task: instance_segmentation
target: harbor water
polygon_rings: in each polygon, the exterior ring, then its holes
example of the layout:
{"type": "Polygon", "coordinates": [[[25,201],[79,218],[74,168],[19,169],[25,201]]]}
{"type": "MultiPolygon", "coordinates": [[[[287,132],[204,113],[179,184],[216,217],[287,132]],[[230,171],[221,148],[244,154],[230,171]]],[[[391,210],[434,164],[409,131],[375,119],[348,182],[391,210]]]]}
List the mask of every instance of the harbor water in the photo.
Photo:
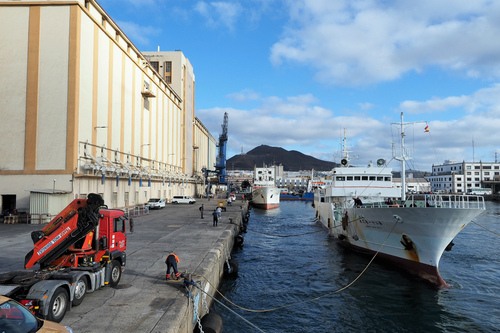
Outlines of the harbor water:
{"type": "Polygon", "coordinates": [[[244,246],[233,253],[232,258],[238,261],[239,271],[237,276],[224,278],[219,290],[230,301],[217,297],[225,306],[215,303],[211,309],[222,317],[224,324],[224,332],[380,332],[500,332],[500,204],[487,201],[487,210],[474,221],[494,232],[489,231],[471,222],[455,239],[452,251],[443,253],[440,265],[441,276],[451,287],[438,289],[387,264],[375,261],[362,273],[373,257],[351,252],[338,244],[314,219],[315,213],[311,202],[281,201],[279,209],[266,211],[253,209],[244,238],[244,246]],[[350,287],[346,287],[359,277],[350,287]]]}

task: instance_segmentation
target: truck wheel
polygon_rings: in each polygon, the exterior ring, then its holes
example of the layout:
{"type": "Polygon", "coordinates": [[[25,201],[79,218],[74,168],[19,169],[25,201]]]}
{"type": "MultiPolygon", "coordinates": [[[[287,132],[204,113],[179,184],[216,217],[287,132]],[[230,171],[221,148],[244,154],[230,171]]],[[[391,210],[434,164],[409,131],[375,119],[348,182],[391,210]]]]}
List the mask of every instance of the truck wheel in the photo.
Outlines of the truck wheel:
{"type": "Polygon", "coordinates": [[[109,284],[113,287],[117,286],[121,278],[121,272],[122,274],[120,262],[116,260],[112,260],[111,265],[111,272],[109,284]]]}
{"type": "Polygon", "coordinates": [[[80,305],[85,297],[87,290],[87,285],[85,277],[82,276],[75,285],[74,297],[73,299],[72,306],[76,306],[80,305]]]}
{"type": "Polygon", "coordinates": [[[49,303],[49,309],[46,320],[53,321],[58,323],[62,321],[68,308],[69,301],[69,297],[67,291],[62,287],[58,287],[54,293],[49,303]]]}

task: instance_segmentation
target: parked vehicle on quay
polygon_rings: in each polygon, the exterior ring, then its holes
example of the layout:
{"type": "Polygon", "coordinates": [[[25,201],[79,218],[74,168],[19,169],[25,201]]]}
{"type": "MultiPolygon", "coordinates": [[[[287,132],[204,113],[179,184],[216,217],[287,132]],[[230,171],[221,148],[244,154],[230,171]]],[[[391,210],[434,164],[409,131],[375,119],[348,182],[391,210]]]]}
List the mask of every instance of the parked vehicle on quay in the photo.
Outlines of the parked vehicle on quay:
{"type": "Polygon", "coordinates": [[[148,205],[149,209],[160,209],[165,208],[166,204],[166,199],[162,198],[152,198],[147,202],[147,207],[148,205]]]}
{"type": "MultiPolygon", "coordinates": [[[[89,194],[87,199],[75,199],[41,230],[34,231],[30,234],[35,247],[25,257],[24,267],[28,270],[39,263],[40,270],[31,270],[13,271],[0,274],[0,294],[16,300],[38,317],[59,323],[71,307],[81,304],[85,295],[107,285],[117,286],[121,277],[122,267],[126,265],[126,217],[124,211],[113,209],[103,209],[105,203],[99,194],[89,194]]],[[[129,231],[133,232],[133,222],[130,218],[129,231]]]]}
{"type": "Polygon", "coordinates": [[[61,333],[74,332],[70,327],[64,326],[58,323],[45,320],[38,318],[26,308],[15,300],[4,296],[0,296],[0,332],[7,332],[11,333],[22,332],[56,333],[57,332],[61,333]]]}
{"type": "Polygon", "coordinates": [[[183,203],[192,204],[196,203],[196,200],[190,196],[173,196],[172,203],[175,204],[183,203]]]}

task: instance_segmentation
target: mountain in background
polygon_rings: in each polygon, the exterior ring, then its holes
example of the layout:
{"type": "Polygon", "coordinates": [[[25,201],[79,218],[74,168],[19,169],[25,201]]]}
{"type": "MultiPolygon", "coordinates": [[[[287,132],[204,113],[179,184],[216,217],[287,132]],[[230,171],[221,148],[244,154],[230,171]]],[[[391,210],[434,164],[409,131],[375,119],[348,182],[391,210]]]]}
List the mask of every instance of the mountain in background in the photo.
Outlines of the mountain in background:
{"type": "Polygon", "coordinates": [[[235,155],[226,161],[226,169],[231,170],[253,170],[254,166],[261,167],[264,165],[268,166],[277,165],[283,165],[283,170],[286,171],[315,170],[320,171],[328,171],[338,165],[337,163],[320,160],[308,155],[306,155],[295,150],[289,151],[279,147],[273,147],[265,145],[261,145],[244,154],[235,155]]]}

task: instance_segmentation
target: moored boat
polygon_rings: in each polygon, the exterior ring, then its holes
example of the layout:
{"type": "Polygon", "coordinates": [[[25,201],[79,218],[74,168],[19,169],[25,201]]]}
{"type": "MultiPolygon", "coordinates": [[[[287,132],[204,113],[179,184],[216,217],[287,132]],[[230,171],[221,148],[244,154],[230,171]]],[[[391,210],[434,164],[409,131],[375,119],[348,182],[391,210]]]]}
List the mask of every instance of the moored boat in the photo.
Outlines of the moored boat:
{"type": "Polygon", "coordinates": [[[404,189],[405,160],[411,158],[405,155],[403,114],[401,114],[401,156],[394,157],[402,162],[402,189],[392,188],[392,171],[381,158],[377,162],[377,166],[351,167],[346,147],[346,139],[344,135],[342,166],[334,168],[332,184],[325,188],[318,189],[313,200],[317,218],[328,231],[342,244],[359,251],[371,253],[397,264],[395,265],[436,285],[442,286],[447,284],[440,275],[438,267],[441,256],[446,249],[451,247],[454,237],[472,220],[485,210],[484,200],[481,196],[461,195],[428,195],[406,197],[404,189]]]}
{"type": "Polygon", "coordinates": [[[254,167],[254,186],[252,192],[252,205],[257,208],[264,209],[274,209],[279,207],[280,199],[280,191],[275,185],[276,167],[264,167],[262,168],[254,167]]]}

